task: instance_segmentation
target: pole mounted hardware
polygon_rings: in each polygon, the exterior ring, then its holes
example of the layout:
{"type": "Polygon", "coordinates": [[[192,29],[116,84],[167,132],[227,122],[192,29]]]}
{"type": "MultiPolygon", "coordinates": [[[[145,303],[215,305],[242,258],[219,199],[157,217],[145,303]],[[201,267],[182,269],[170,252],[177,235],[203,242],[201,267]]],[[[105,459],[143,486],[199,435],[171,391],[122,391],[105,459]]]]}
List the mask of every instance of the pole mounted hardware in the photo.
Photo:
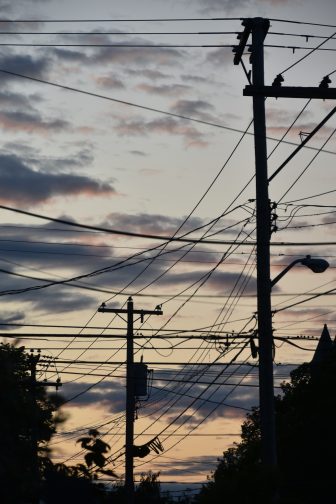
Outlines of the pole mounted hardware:
{"type": "Polygon", "coordinates": [[[245,96],[259,96],[263,97],[288,98],[301,98],[330,99],[336,99],[336,88],[330,88],[326,86],[321,86],[322,82],[318,87],[299,87],[276,85],[267,86],[253,85],[248,85],[244,87],[243,94],[245,96]]]}

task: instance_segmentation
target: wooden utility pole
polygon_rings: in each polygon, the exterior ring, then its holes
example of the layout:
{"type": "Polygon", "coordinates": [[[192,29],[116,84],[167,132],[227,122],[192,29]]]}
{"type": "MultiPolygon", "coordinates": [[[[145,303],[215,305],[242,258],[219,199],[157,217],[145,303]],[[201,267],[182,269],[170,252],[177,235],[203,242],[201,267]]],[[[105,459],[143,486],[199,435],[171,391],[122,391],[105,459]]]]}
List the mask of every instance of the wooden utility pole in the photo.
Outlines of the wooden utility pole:
{"type": "Polygon", "coordinates": [[[133,449],[134,431],[135,409],[135,395],[134,372],[134,351],[133,336],[134,314],[138,314],[142,323],[145,315],[163,315],[162,311],[159,306],[154,310],[138,310],[134,309],[133,299],[129,296],[127,303],[127,309],[122,309],[106,308],[104,302],[97,312],[103,312],[121,314],[127,314],[127,352],[126,375],[126,422],[125,445],[125,480],[126,504],[134,504],[134,458],[133,449]]]}
{"type": "Polygon", "coordinates": [[[271,86],[264,86],[264,40],[270,25],[269,19],[260,18],[249,18],[242,21],[245,30],[238,37],[240,42],[234,49],[234,64],[239,65],[250,35],[252,35],[252,44],[250,48],[252,69],[252,84],[245,87],[243,95],[253,97],[256,191],[257,256],[257,294],[259,353],[259,390],[260,412],[261,448],[262,463],[269,472],[275,471],[277,467],[277,455],[273,376],[273,347],[271,293],[272,283],[270,275],[270,254],[271,214],[268,190],[269,183],[324,124],[336,111],[336,106],[325,118],[308,136],[305,140],[287,159],[272,176],[268,179],[267,164],[265,102],[266,97],[308,98],[331,99],[336,99],[336,88],[329,89],[330,78],[324,77],[318,87],[288,87],[282,86],[283,78],[280,73],[271,86]]]}

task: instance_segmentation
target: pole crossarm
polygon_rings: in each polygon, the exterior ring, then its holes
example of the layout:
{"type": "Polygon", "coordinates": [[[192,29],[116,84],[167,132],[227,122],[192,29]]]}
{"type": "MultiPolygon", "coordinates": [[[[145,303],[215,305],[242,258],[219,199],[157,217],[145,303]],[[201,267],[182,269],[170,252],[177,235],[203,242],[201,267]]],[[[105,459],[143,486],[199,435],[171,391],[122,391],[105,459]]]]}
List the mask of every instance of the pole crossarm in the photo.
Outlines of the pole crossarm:
{"type": "Polygon", "coordinates": [[[238,34],[237,37],[239,41],[239,45],[233,48],[233,52],[235,53],[234,58],[234,65],[239,65],[249,37],[252,29],[251,21],[250,19],[247,19],[243,20],[242,25],[245,27],[243,32],[238,34]]]}
{"type": "Polygon", "coordinates": [[[243,96],[260,96],[264,97],[287,98],[307,98],[318,99],[336,99],[336,88],[307,87],[276,86],[268,86],[246,85],[243,91],[243,96]]]}
{"type": "MultiPolygon", "coordinates": [[[[233,61],[234,65],[239,65],[242,57],[249,37],[252,32],[252,28],[254,27],[256,20],[262,18],[247,18],[242,21],[242,25],[244,26],[244,31],[238,34],[237,37],[239,41],[239,44],[233,48],[233,52],[235,53],[233,61]]],[[[269,20],[263,18],[262,23],[262,28],[263,32],[262,35],[262,41],[266,37],[270,24],[269,20]]]]}
{"type": "MultiPolygon", "coordinates": [[[[163,314],[162,310],[157,309],[155,310],[138,310],[134,309],[132,314],[147,315],[161,315],[163,314]]],[[[98,312],[115,313],[128,313],[127,309],[112,308],[100,307],[99,309],[98,307],[98,312]]]]}

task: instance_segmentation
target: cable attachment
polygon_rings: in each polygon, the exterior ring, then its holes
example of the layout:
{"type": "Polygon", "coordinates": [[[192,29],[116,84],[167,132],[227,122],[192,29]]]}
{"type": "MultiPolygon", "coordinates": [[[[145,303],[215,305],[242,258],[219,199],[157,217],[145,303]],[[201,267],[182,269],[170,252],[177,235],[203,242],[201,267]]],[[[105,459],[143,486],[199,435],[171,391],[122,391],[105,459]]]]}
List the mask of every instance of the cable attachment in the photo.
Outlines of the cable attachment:
{"type": "Polygon", "coordinates": [[[259,358],[258,357],[259,348],[257,347],[255,343],[254,338],[250,338],[250,343],[251,355],[253,359],[259,358]]]}
{"type": "Polygon", "coordinates": [[[274,211],[277,209],[277,203],[275,202],[274,201],[271,205],[271,222],[270,227],[271,225],[270,234],[277,232],[278,228],[277,223],[278,214],[274,211]]]}
{"type": "Polygon", "coordinates": [[[326,77],[323,77],[322,81],[320,82],[319,87],[321,89],[325,89],[329,88],[329,84],[332,82],[328,75],[324,76],[326,77]]]}
{"type": "Polygon", "coordinates": [[[281,87],[282,83],[284,82],[284,78],[283,78],[282,74],[278,74],[275,78],[272,84],[272,87],[281,87]]]}
{"type": "Polygon", "coordinates": [[[158,437],[156,437],[151,440],[143,445],[139,446],[133,445],[133,456],[136,457],[140,458],[144,458],[149,454],[151,450],[155,452],[157,454],[159,454],[164,451],[164,449],[158,437]]]}

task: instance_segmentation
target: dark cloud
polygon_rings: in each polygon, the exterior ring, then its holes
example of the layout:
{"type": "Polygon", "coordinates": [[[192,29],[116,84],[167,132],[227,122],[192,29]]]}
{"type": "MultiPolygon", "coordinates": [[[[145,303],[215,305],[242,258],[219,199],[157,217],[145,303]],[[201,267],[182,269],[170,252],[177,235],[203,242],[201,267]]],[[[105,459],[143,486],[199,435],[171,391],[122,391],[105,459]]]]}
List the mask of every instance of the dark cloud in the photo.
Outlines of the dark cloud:
{"type": "Polygon", "coordinates": [[[51,287],[45,290],[32,292],[20,295],[17,299],[23,300],[27,300],[32,309],[41,312],[49,314],[52,313],[56,314],[67,313],[72,313],[81,310],[90,310],[95,311],[98,305],[96,296],[85,294],[84,295],[82,290],[80,293],[74,289],[72,290],[64,286],[54,286],[56,287],[51,287]]]}
{"type": "Polygon", "coordinates": [[[15,109],[19,108],[23,108],[26,110],[24,111],[33,109],[33,103],[37,103],[41,101],[40,96],[36,95],[25,95],[22,93],[18,93],[12,92],[8,90],[2,90],[0,93],[0,105],[2,110],[9,108],[15,107],[15,109]]]}
{"type": "MultiPolygon", "coordinates": [[[[290,0],[257,0],[258,4],[259,3],[269,4],[270,6],[279,7],[287,5],[292,1],[290,0]]],[[[303,4],[303,0],[301,0],[301,3],[299,0],[299,3],[303,4]]]]}
{"type": "MultiPolygon", "coordinates": [[[[9,295],[3,295],[7,291],[14,291],[20,289],[26,289],[38,285],[45,285],[45,282],[42,281],[19,277],[8,274],[4,271],[2,259],[0,261],[1,267],[1,290],[0,292],[2,305],[5,305],[14,301],[19,302],[24,309],[26,313],[34,310],[45,313],[64,313],[84,309],[96,309],[98,304],[96,296],[81,292],[80,295],[77,289],[73,289],[67,285],[56,285],[40,290],[35,290],[9,295]]],[[[11,267],[7,265],[6,270],[9,272],[15,272],[11,267]]]]}
{"type": "Polygon", "coordinates": [[[179,100],[172,106],[172,111],[180,115],[198,117],[204,120],[211,120],[214,118],[208,112],[214,108],[210,103],[203,100],[179,100]]]}
{"type": "MultiPolygon", "coordinates": [[[[189,385],[183,382],[178,385],[172,383],[172,394],[170,394],[167,382],[169,375],[165,374],[165,381],[161,383],[154,372],[154,387],[146,407],[147,415],[151,416],[150,411],[151,405],[155,405],[154,416],[160,411],[164,413],[167,423],[174,422],[175,426],[179,425],[189,429],[198,425],[200,421],[209,415],[206,421],[212,421],[216,418],[238,419],[242,421],[247,413],[239,408],[240,406],[249,409],[258,403],[258,388],[239,387],[235,392],[232,386],[210,386],[207,391],[206,386],[195,384],[189,385]],[[231,389],[233,391],[229,398],[225,399],[231,389]],[[177,402],[175,397],[181,394],[177,402]],[[162,395],[161,389],[166,392],[162,395]]],[[[119,414],[125,411],[125,378],[119,378],[124,375],[124,370],[118,369],[113,372],[113,367],[111,364],[111,376],[102,381],[70,403],[74,406],[83,405],[93,405],[106,408],[110,413],[119,414]]],[[[70,383],[65,385],[63,392],[66,398],[70,398],[87,389],[90,383],[70,383]]],[[[224,383],[228,376],[220,378],[224,383]]]]}
{"type": "MultiPolygon", "coordinates": [[[[150,67],[154,67],[158,65],[166,66],[170,66],[174,65],[182,59],[183,53],[175,49],[165,48],[135,47],[121,47],[116,46],[112,47],[103,47],[92,49],[88,52],[87,50],[80,51],[76,50],[54,49],[52,54],[60,60],[75,62],[87,65],[113,64],[128,65],[133,65],[137,67],[150,67]]],[[[132,40],[128,43],[139,43],[139,41],[132,42],[132,40]]],[[[110,43],[109,39],[106,43],[110,43]]]]}
{"type": "Polygon", "coordinates": [[[41,171],[37,171],[17,157],[13,155],[3,155],[0,155],[0,200],[6,203],[32,205],[44,202],[54,197],[82,195],[111,195],[115,194],[115,190],[110,184],[98,182],[88,177],[70,174],[52,174],[41,171]]]}
{"type": "Polygon", "coordinates": [[[46,156],[41,154],[41,152],[30,144],[22,142],[19,143],[15,142],[8,142],[4,144],[3,151],[4,152],[10,155],[14,152],[19,159],[24,159],[26,164],[31,165],[44,171],[52,170],[54,172],[63,172],[74,169],[90,167],[94,159],[93,152],[94,148],[85,144],[81,150],[72,151],[70,154],[63,157],[54,157],[50,155],[46,156]]]}
{"type": "MultiPolygon", "coordinates": [[[[96,385],[86,392],[69,403],[69,406],[79,406],[92,405],[104,407],[111,413],[122,413],[125,409],[125,399],[126,390],[124,381],[119,379],[112,374],[112,376],[107,378],[96,385]]],[[[71,383],[67,383],[63,386],[62,393],[67,400],[86,390],[91,384],[86,382],[78,383],[75,382],[71,383]]],[[[120,376],[123,372],[119,370],[115,374],[120,376]]],[[[113,370],[113,366],[111,366],[111,371],[113,370]]],[[[107,370],[105,374],[109,374],[107,370]]]]}
{"type": "Polygon", "coordinates": [[[154,94],[166,96],[171,96],[176,97],[186,93],[191,88],[185,85],[179,84],[165,84],[159,85],[147,84],[143,83],[136,86],[136,89],[143,91],[150,94],[154,94]]]}
{"type": "Polygon", "coordinates": [[[143,157],[146,156],[148,155],[143,151],[137,150],[132,150],[128,152],[131,152],[129,153],[137,156],[139,156],[143,157]]]}
{"type": "Polygon", "coordinates": [[[150,69],[139,69],[135,70],[131,69],[127,69],[126,72],[128,74],[137,77],[145,77],[153,81],[160,79],[164,79],[167,78],[167,74],[164,73],[158,70],[150,69]]]}
{"type": "Polygon", "coordinates": [[[12,3],[7,1],[8,0],[1,0],[0,3],[0,12],[2,17],[4,13],[10,13],[13,9],[13,5],[12,3]]]}
{"type": "Polygon", "coordinates": [[[122,136],[128,135],[139,136],[144,136],[152,133],[163,134],[168,134],[177,136],[183,139],[187,147],[205,147],[207,144],[204,134],[200,133],[196,128],[187,124],[183,121],[168,117],[161,118],[148,121],[141,119],[120,120],[118,124],[114,127],[117,133],[122,136]]]}
{"type": "Polygon", "coordinates": [[[244,291],[245,294],[256,294],[256,278],[251,278],[249,279],[243,274],[224,271],[215,271],[211,276],[207,277],[208,270],[197,270],[193,271],[181,272],[164,277],[160,282],[161,284],[168,285],[177,285],[182,283],[192,284],[199,281],[200,282],[204,279],[206,279],[206,286],[212,289],[215,289],[217,293],[229,294],[235,287],[236,291],[238,287],[236,285],[240,286],[244,284],[248,281],[244,291]]]}
{"type": "Polygon", "coordinates": [[[107,48],[101,48],[95,52],[95,54],[91,61],[93,64],[104,63],[130,64],[138,66],[154,66],[158,65],[167,66],[175,65],[182,57],[182,52],[175,49],[165,48],[149,48],[117,47],[109,47],[107,48]]]}
{"type": "Polygon", "coordinates": [[[126,86],[122,80],[112,75],[110,76],[97,76],[95,79],[96,83],[100,86],[106,89],[125,89],[126,86]]]}
{"type": "Polygon", "coordinates": [[[217,456],[205,455],[206,456],[187,457],[182,460],[178,460],[170,461],[168,460],[164,462],[165,467],[164,472],[165,476],[176,476],[177,473],[182,476],[183,475],[187,476],[196,472],[205,472],[209,473],[213,468],[214,470],[218,462],[217,456]]]}
{"type": "Polygon", "coordinates": [[[232,65],[233,61],[233,53],[227,48],[219,48],[208,52],[205,60],[218,68],[220,68],[225,65],[232,65]]]}
{"type": "Polygon", "coordinates": [[[182,81],[185,81],[194,83],[198,84],[202,83],[208,85],[214,84],[214,83],[213,79],[209,79],[209,77],[206,77],[198,75],[186,74],[182,74],[181,77],[182,81]]]}
{"type": "MultiPolygon", "coordinates": [[[[25,319],[25,313],[20,311],[10,312],[12,311],[3,311],[2,309],[0,317],[0,322],[2,325],[5,324],[15,323],[16,324],[23,322],[25,319]]],[[[9,326],[7,327],[1,327],[1,331],[8,330],[15,330],[18,328],[16,327],[9,326]]]]}
{"type": "MultiPolygon", "coordinates": [[[[0,53],[0,69],[12,72],[26,75],[38,78],[44,78],[50,66],[51,62],[50,58],[46,57],[33,58],[32,56],[15,54],[0,53]]],[[[2,81],[12,79],[17,79],[17,77],[13,76],[3,73],[1,73],[2,81]]]]}
{"type": "Polygon", "coordinates": [[[45,119],[38,112],[4,111],[0,113],[0,127],[7,131],[19,131],[29,133],[36,133],[45,134],[48,132],[58,132],[63,131],[69,128],[69,122],[59,119],[45,119]]]}
{"type": "Polygon", "coordinates": [[[219,13],[223,14],[251,5],[251,0],[198,0],[199,6],[199,11],[204,14],[210,15],[213,14],[219,14],[219,13]]]}
{"type": "Polygon", "coordinates": [[[57,57],[60,60],[64,61],[68,61],[72,63],[88,63],[90,58],[88,57],[87,53],[83,51],[70,49],[54,48],[52,52],[52,55],[57,57]]]}
{"type": "MultiPolygon", "coordinates": [[[[113,213],[108,215],[103,225],[106,226],[129,231],[141,233],[156,234],[160,233],[163,234],[173,234],[185,219],[183,218],[170,217],[162,214],[145,214],[143,213],[134,215],[130,214],[113,213]]],[[[201,226],[204,222],[199,218],[193,217],[188,220],[187,225],[183,227],[181,232],[186,232],[201,226]]]]}

